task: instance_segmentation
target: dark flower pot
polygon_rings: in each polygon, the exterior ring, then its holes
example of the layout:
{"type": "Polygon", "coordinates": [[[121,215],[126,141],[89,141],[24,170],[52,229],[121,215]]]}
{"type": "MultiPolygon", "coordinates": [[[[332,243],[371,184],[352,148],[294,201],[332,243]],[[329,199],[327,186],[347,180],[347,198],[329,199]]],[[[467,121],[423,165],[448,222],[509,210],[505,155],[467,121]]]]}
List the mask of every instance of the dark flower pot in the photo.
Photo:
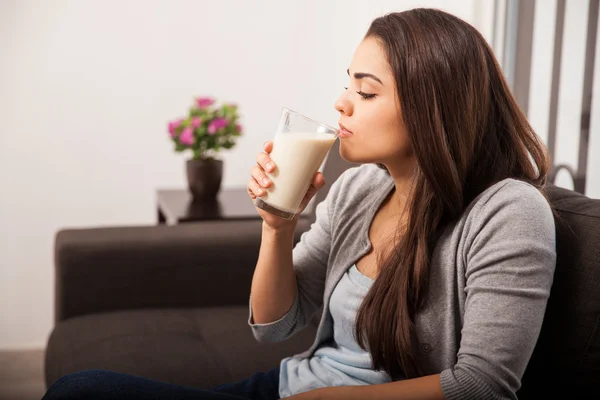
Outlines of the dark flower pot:
{"type": "Polygon", "coordinates": [[[212,159],[192,159],[187,161],[186,168],[188,187],[194,201],[215,201],[221,185],[223,170],[223,161],[212,159]]]}

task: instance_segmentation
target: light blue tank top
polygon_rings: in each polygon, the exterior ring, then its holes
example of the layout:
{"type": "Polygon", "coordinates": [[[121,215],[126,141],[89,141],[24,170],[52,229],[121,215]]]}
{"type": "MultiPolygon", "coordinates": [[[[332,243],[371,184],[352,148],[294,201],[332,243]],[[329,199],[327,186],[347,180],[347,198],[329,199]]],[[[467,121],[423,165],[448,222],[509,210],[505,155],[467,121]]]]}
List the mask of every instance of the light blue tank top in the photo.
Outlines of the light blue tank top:
{"type": "Polygon", "coordinates": [[[332,293],[330,301],[330,310],[333,320],[333,341],[323,344],[314,354],[311,358],[304,358],[290,357],[283,359],[280,365],[280,375],[279,392],[281,398],[323,387],[378,384],[392,381],[384,371],[376,371],[372,369],[372,360],[370,354],[359,346],[354,335],[354,329],[357,312],[374,280],[364,275],[353,265],[343,276],[332,293]]]}

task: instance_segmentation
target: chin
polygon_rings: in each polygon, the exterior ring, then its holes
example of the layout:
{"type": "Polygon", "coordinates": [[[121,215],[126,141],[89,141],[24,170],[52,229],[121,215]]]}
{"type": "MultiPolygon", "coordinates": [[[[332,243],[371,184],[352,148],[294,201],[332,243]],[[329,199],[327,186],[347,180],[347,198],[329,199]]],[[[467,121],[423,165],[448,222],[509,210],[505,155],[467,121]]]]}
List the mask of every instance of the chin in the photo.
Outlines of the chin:
{"type": "Polygon", "coordinates": [[[346,146],[342,144],[340,144],[339,153],[341,158],[346,161],[350,163],[357,163],[356,158],[352,151],[346,146]]]}
{"type": "Polygon", "coordinates": [[[350,163],[359,164],[373,163],[377,163],[379,161],[373,159],[372,154],[371,156],[365,153],[364,149],[357,149],[356,146],[351,146],[341,140],[339,149],[339,153],[342,159],[350,163]]]}

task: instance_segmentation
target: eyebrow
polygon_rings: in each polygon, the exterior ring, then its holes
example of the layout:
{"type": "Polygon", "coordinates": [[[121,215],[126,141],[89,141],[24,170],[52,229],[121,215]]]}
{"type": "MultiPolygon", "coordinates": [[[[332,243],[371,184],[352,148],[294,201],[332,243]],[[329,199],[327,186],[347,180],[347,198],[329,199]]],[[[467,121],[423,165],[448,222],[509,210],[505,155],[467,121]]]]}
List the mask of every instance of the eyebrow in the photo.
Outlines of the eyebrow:
{"type": "MultiPolygon", "coordinates": [[[[370,78],[378,82],[383,85],[382,81],[376,76],[369,73],[358,72],[354,73],[354,78],[357,79],[370,78]]],[[[348,75],[350,75],[349,68],[347,71],[348,75]]]]}

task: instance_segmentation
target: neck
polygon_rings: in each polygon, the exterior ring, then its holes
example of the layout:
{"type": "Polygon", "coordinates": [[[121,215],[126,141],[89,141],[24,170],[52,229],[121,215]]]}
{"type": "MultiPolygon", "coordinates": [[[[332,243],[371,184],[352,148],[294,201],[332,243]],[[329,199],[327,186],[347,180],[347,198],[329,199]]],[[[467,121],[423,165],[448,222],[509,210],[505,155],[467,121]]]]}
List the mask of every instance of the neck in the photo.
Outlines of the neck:
{"type": "Polygon", "coordinates": [[[390,202],[393,207],[402,210],[406,204],[413,181],[415,164],[414,159],[412,159],[408,162],[404,161],[400,164],[384,164],[389,172],[395,184],[395,189],[391,197],[390,202]]]}

